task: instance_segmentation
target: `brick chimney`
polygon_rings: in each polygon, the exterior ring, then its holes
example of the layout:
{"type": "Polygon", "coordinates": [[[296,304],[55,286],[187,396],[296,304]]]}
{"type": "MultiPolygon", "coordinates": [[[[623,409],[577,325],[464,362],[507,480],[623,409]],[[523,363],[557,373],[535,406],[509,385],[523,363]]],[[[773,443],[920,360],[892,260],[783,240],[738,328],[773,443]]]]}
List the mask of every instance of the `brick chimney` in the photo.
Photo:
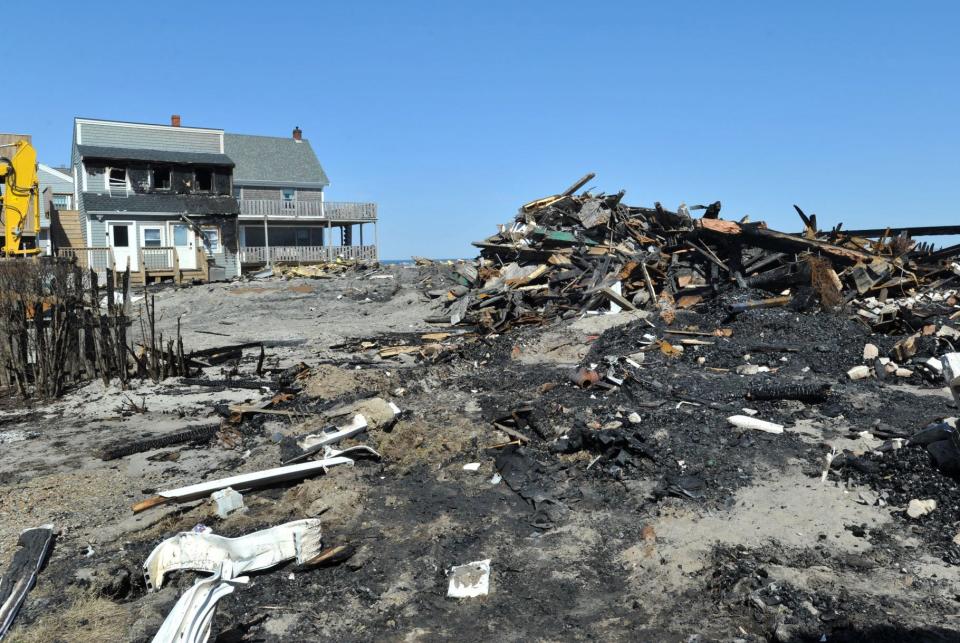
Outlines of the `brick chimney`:
{"type": "Polygon", "coordinates": [[[181,116],[178,114],[173,114],[175,115],[171,115],[171,126],[174,127],[180,127],[181,125],[181,116]]]}
{"type": "Polygon", "coordinates": [[[300,126],[296,126],[293,131],[292,136],[294,140],[298,141],[302,140],[302,130],[298,127],[300,126]]]}

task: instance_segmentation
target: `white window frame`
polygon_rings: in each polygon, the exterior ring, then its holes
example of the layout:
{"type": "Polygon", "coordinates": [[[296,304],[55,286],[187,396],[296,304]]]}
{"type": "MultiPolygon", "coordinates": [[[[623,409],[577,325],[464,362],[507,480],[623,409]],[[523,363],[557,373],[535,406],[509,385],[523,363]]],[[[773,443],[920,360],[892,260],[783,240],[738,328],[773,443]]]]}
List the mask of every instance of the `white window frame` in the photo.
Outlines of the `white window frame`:
{"type": "Polygon", "coordinates": [[[297,190],[292,188],[281,188],[281,203],[283,209],[296,209],[297,197],[297,190]],[[288,200],[285,193],[289,192],[293,195],[288,200]]]}
{"type": "Polygon", "coordinates": [[[220,226],[216,225],[201,225],[202,241],[205,253],[209,255],[222,253],[223,251],[221,232],[220,226]],[[206,233],[209,229],[216,233],[216,240],[217,242],[215,247],[212,246],[208,247],[206,233]]]}
{"type": "Polygon", "coordinates": [[[147,248],[164,247],[164,226],[161,224],[153,224],[140,222],[139,229],[140,248],[147,248]],[[149,229],[152,230],[159,230],[160,234],[160,241],[159,246],[146,246],[145,232],[149,229]]]}
{"type": "Polygon", "coordinates": [[[124,173],[125,193],[123,196],[129,196],[132,191],[131,186],[128,168],[126,166],[120,167],[106,166],[106,174],[105,178],[107,195],[114,196],[111,185],[112,180],[111,175],[114,169],[120,170],[122,169],[124,173]]]}

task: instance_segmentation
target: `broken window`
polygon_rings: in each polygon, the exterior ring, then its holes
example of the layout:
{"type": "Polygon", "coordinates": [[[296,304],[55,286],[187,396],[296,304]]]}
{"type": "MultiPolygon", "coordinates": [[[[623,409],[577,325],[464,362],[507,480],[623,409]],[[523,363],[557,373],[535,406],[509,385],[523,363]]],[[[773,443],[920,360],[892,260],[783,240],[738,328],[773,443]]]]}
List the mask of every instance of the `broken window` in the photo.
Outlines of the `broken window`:
{"type": "Polygon", "coordinates": [[[195,170],[195,177],[196,181],[195,190],[198,191],[209,192],[212,188],[212,170],[205,168],[199,168],[195,170]]]}
{"type": "Polygon", "coordinates": [[[108,187],[109,191],[112,196],[127,196],[127,173],[126,168],[110,168],[108,174],[108,187]]]}
{"type": "Polygon", "coordinates": [[[155,190],[169,190],[171,187],[171,167],[167,166],[153,167],[153,186],[155,190]]]}
{"type": "Polygon", "coordinates": [[[202,231],[204,247],[207,254],[218,253],[221,251],[220,240],[220,232],[218,226],[202,226],[202,231]]]}

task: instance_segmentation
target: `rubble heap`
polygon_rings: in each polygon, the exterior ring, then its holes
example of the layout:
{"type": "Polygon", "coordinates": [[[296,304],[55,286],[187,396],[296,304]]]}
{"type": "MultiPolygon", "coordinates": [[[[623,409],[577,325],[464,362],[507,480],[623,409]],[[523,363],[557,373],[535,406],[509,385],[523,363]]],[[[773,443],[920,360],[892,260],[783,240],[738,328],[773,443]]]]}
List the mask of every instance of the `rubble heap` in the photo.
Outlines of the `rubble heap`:
{"type": "MultiPolygon", "coordinates": [[[[445,291],[451,323],[474,323],[489,332],[501,332],[515,325],[543,323],[592,311],[657,307],[668,322],[675,307],[685,308],[732,288],[750,288],[775,293],[797,286],[812,288],[823,307],[833,308],[864,295],[884,302],[889,294],[899,295],[918,287],[943,288],[956,279],[960,267],[951,260],[960,252],[958,245],[936,251],[911,239],[912,235],[960,233],[960,227],[842,231],[840,225],[827,232],[818,229],[815,215],[808,216],[795,205],[805,228],[801,234],[782,233],[746,218],[738,222],[719,219],[721,202],[669,211],[656,202],[652,208],[625,205],[623,191],[613,195],[576,192],[595,176],[588,174],[562,193],[523,204],[512,223],[500,226],[499,233],[474,244],[482,250],[476,263],[459,263],[454,269],[461,283],[445,291]],[[691,215],[691,210],[704,212],[698,219],[691,215]]],[[[749,304],[766,307],[791,304],[792,295],[749,304]]]]}

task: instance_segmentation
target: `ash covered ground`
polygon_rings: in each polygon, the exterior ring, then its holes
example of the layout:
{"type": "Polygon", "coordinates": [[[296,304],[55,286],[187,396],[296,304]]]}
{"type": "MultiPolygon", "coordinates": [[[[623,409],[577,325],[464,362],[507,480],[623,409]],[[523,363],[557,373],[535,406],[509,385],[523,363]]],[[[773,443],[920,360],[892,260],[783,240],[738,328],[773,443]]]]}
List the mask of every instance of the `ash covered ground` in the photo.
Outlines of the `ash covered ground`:
{"type": "MultiPolygon", "coordinates": [[[[51,521],[59,531],[54,548],[9,637],[14,641],[148,641],[197,573],[178,571],[161,591],[147,592],[140,566],[159,541],[203,523],[223,536],[238,536],[295,519],[320,517],[325,545],[350,545],[355,554],[341,563],[304,571],[291,564],[258,572],[217,607],[211,641],[373,640],[954,641],[960,629],[959,483],[936,468],[923,447],[884,448],[886,442],[958,413],[948,390],[920,375],[851,381],[846,371],[863,362],[864,343],[874,343],[884,356],[902,336],[873,334],[846,312],[776,308],[728,314],[727,304],[757,294],[742,291],[680,311],[671,325],[645,312],[589,316],[498,335],[444,338],[442,351],[380,358],[379,348],[421,343],[424,334],[446,330],[425,320],[441,313],[426,291],[446,284],[442,269],[396,267],[321,280],[279,279],[159,290],[156,305],[168,330],[180,319],[188,350],[249,341],[266,341],[267,367],[281,369],[303,361],[311,370],[297,394],[273,407],[303,413],[299,418],[251,414],[234,428],[232,439],[183,444],[104,461],[98,456],[105,447],[219,421],[217,406],[259,402],[272,394],[257,389],[187,385],[177,378],[124,391],[93,383],[47,405],[5,402],[0,419],[0,561],[10,560],[19,531],[51,521]],[[310,430],[301,417],[322,417],[330,408],[376,396],[392,401],[404,411],[392,427],[370,431],[345,444],[368,444],[383,456],[303,481],[243,493],[247,510],[219,520],[208,501],[159,507],[134,515],[129,506],[161,490],[279,465],[282,439],[310,430]],[[447,598],[448,570],[455,565],[490,558],[490,594],[470,599],[447,598]],[[750,392],[781,384],[830,387],[820,401],[748,399],[750,392]],[[733,428],[726,419],[747,409],[786,428],[780,435],[733,428]],[[570,380],[574,369],[593,366],[605,380],[585,389],[570,380]],[[905,513],[912,499],[935,499],[936,510],[914,519],[905,513]]],[[[207,379],[252,378],[258,354],[248,351],[239,362],[206,369],[207,379]]]]}

